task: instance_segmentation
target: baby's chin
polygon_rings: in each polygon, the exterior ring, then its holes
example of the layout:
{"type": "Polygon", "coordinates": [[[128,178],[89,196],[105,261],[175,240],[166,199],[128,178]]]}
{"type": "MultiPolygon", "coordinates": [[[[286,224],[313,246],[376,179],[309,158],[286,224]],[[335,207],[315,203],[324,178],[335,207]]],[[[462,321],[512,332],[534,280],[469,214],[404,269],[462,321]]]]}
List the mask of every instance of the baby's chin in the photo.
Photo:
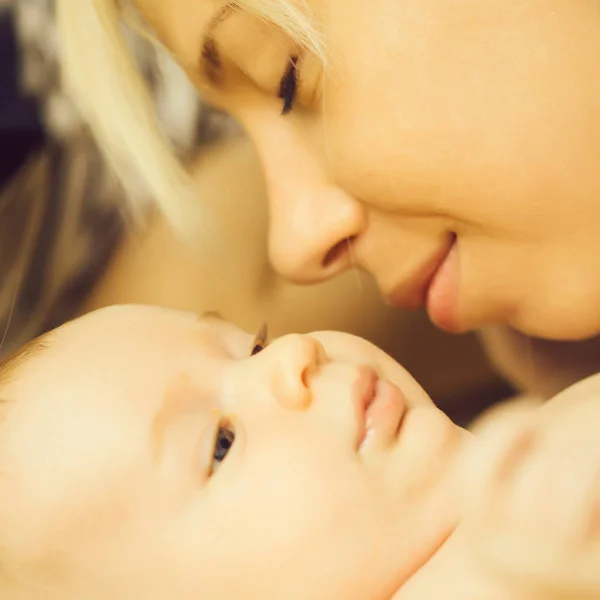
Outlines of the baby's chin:
{"type": "Polygon", "coordinates": [[[378,347],[364,339],[350,334],[334,331],[320,331],[309,334],[320,342],[324,346],[327,356],[333,359],[370,366],[384,379],[388,380],[401,390],[411,407],[424,406],[434,407],[433,402],[425,391],[404,367],[378,347]]]}

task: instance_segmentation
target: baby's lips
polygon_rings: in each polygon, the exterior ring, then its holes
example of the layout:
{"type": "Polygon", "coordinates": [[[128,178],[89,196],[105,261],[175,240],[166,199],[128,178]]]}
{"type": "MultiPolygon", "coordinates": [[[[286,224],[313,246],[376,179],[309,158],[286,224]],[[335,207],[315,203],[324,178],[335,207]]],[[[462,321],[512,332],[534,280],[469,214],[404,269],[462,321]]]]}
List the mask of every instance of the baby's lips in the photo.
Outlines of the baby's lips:
{"type": "Polygon", "coordinates": [[[358,370],[358,374],[353,387],[353,399],[355,411],[357,427],[357,438],[356,445],[358,449],[364,441],[367,434],[367,414],[376,394],[378,382],[378,378],[377,374],[372,368],[365,366],[361,366],[358,370]]]}
{"type": "Polygon", "coordinates": [[[374,397],[367,408],[365,418],[365,435],[363,441],[365,447],[373,445],[385,447],[395,442],[404,416],[407,410],[407,403],[404,395],[397,386],[384,379],[378,379],[376,386],[374,397]]]}

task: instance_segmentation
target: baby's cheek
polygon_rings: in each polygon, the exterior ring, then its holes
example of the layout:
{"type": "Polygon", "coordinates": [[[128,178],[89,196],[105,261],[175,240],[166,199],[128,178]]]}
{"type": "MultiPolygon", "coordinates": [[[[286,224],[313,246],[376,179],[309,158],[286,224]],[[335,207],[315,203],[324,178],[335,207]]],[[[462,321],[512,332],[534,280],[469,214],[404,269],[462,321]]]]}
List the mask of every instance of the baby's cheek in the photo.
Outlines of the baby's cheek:
{"type": "Polygon", "coordinates": [[[66,490],[61,499],[55,498],[51,506],[45,507],[46,536],[50,544],[84,554],[86,549],[90,550],[97,546],[105,546],[113,539],[123,540],[123,534],[141,517],[136,511],[136,505],[142,506],[137,500],[138,494],[131,480],[106,477],[102,480],[91,477],[81,479],[78,486],[66,490]]]}
{"type": "Polygon", "coordinates": [[[319,449],[319,438],[311,444],[308,440],[297,440],[302,433],[310,438],[310,432],[296,432],[288,430],[273,434],[260,448],[250,449],[239,466],[227,473],[227,464],[223,468],[223,472],[216,474],[213,484],[214,497],[212,501],[222,509],[227,509],[227,522],[238,522],[250,539],[262,535],[267,541],[276,539],[290,548],[315,527],[322,527],[323,513],[333,513],[339,497],[344,495],[345,479],[336,464],[336,458],[319,449]]]}
{"type": "Polygon", "coordinates": [[[453,476],[456,460],[469,434],[457,426],[440,411],[432,407],[418,407],[409,411],[405,417],[399,433],[397,443],[393,451],[393,458],[389,463],[390,475],[387,479],[391,484],[397,486],[397,492],[402,498],[404,502],[417,504],[429,498],[453,476]]]}
{"type": "Polygon", "coordinates": [[[92,573],[117,561],[137,535],[134,531],[144,529],[141,525],[152,522],[147,514],[152,504],[152,495],[148,493],[148,479],[144,464],[123,453],[122,457],[96,456],[97,460],[90,460],[83,449],[78,455],[74,454],[68,462],[65,458],[61,469],[56,468],[54,480],[47,476],[52,470],[37,478],[35,473],[28,472],[23,484],[22,496],[27,507],[22,514],[27,515],[21,531],[32,560],[43,570],[59,573],[63,570],[92,573]]]}
{"type": "Polygon", "coordinates": [[[287,467],[240,478],[215,504],[215,514],[211,521],[211,529],[217,528],[216,542],[207,560],[226,566],[247,579],[239,589],[252,590],[256,597],[266,596],[270,591],[261,587],[268,581],[272,589],[282,590],[278,597],[286,597],[285,589],[303,590],[303,597],[349,597],[346,587],[359,584],[375,566],[368,562],[381,551],[387,529],[383,510],[378,510],[377,490],[356,472],[343,468],[338,469],[320,466],[305,457],[303,466],[287,454],[287,467]],[[331,595],[323,594],[325,588],[331,588],[331,595]]]}

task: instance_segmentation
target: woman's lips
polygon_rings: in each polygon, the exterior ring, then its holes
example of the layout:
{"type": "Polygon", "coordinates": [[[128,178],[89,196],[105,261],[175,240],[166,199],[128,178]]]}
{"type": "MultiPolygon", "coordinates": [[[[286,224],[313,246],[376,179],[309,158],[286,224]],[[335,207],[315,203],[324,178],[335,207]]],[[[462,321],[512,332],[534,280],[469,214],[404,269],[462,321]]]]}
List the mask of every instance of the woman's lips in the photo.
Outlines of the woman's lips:
{"type": "Polygon", "coordinates": [[[422,307],[428,299],[430,287],[435,280],[438,273],[443,267],[455,246],[456,241],[456,237],[453,233],[447,240],[445,244],[436,253],[408,282],[404,281],[390,292],[386,298],[389,304],[400,307],[410,309],[416,309],[422,307]]]}
{"type": "Polygon", "coordinates": [[[360,372],[357,384],[357,390],[358,394],[356,398],[357,420],[357,448],[360,449],[362,445],[373,440],[380,442],[387,443],[396,439],[402,421],[407,409],[405,397],[399,389],[389,381],[379,378],[375,371],[364,367],[360,372]]]}
{"type": "Polygon", "coordinates": [[[454,243],[434,275],[427,289],[426,305],[429,318],[438,328],[451,332],[456,332],[460,331],[458,314],[459,274],[459,261],[457,244],[454,243]]]}

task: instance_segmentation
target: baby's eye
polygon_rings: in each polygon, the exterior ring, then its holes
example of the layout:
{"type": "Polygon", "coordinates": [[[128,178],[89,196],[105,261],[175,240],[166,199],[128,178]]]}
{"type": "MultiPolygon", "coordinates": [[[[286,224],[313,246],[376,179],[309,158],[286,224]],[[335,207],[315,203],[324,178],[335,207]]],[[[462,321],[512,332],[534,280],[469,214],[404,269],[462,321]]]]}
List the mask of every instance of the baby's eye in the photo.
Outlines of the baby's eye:
{"type": "Polygon", "coordinates": [[[267,346],[267,342],[268,332],[266,323],[262,325],[262,326],[255,338],[253,343],[251,353],[251,357],[259,353],[267,346]]]}
{"type": "Polygon", "coordinates": [[[235,433],[230,425],[222,424],[219,427],[215,441],[215,446],[213,452],[213,457],[211,470],[211,474],[215,472],[216,470],[225,459],[235,440],[235,433]]]}

